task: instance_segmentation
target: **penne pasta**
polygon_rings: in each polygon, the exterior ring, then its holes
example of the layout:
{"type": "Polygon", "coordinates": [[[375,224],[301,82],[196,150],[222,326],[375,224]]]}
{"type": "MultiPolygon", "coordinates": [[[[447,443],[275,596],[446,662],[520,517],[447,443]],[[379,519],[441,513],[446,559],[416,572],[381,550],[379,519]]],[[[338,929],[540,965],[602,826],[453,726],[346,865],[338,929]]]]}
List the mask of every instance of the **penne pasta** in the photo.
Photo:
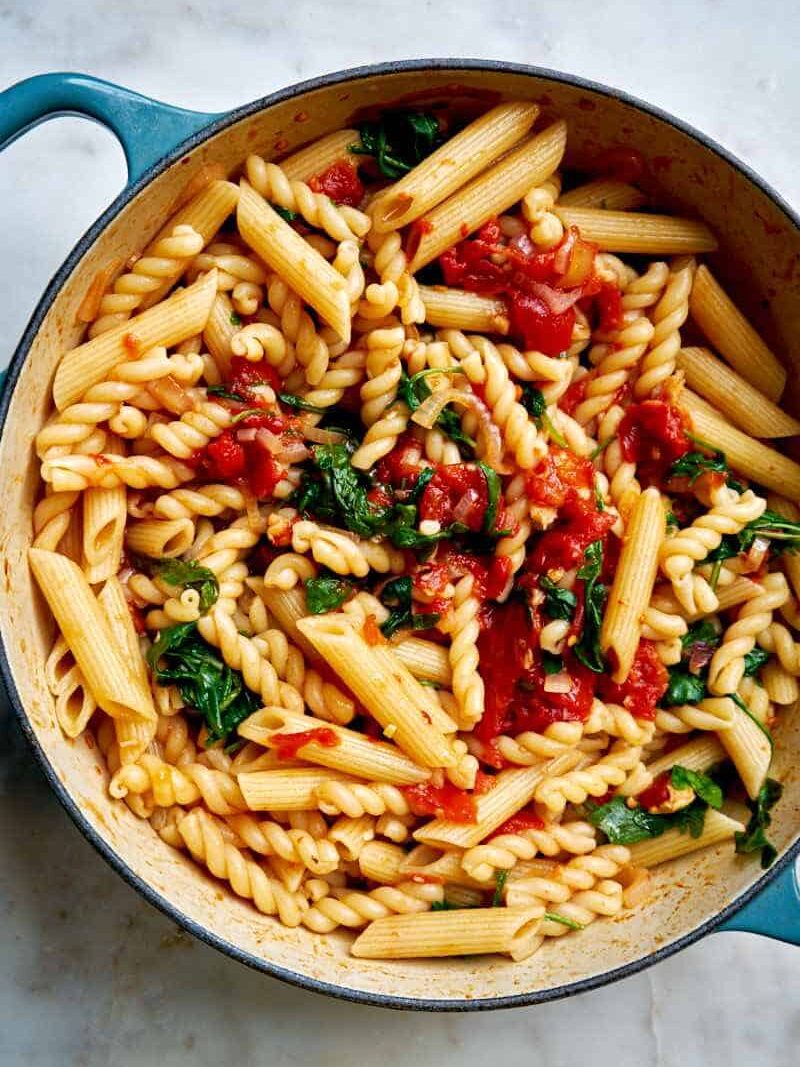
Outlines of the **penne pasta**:
{"type": "Polygon", "coordinates": [[[343,129],[329,134],[296,151],[280,162],[280,167],[289,180],[307,182],[321,174],[334,164],[341,161],[350,161],[354,167],[360,158],[349,152],[350,147],[359,143],[359,132],[354,129],[343,129]]]}
{"type": "Polygon", "coordinates": [[[786,380],[786,371],[716,280],[706,265],[700,265],[695,275],[689,306],[691,316],[711,344],[738,373],[770,400],[777,401],[783,392],[786,380]]]}
{"type": "Polygon", "coordinates": [[[558,207],[598,209],[620,211],[634,211],[645,203],[646,195],[633,186],[613,179],[600,178],[561,194],[557,201],[558,207]]]}
{"type": "Polygon", "coordinates": [[[298,623],[298,627],[327,663],[331,664],[345,683],[383,728],[384,735],[392,740],[416,762],[427,767],[451,767],[456,761],[451,742],[446,735],[455,733],[455,723],[445,713],[432,694],[421,686],[386,644],[368,644],[357,628],[344,616],[327,615],[315,618],[309,617],[298,623]]]}
{"type": "Polygon", "coordinates": [[[328,781],[348,781],[345,776],[331,769],[297,767],[285,769],[246,771],[236,777],[248,808],[254,811],[306,811],[315,809],[318,805],[315,792],[318,786],[328,781]]]}
{"type": "Polygon", "coordinates": [[[525,101],[514,101],[496,106],[456,134],[408,173],[377,196],[369,209],[375,232],[383,233],[408,225],[445,200],[496,160],[529,132],[539,113],[538,105],[525,101]]]}
{"type": "Polygon", "coordinates": [[[160,303],[70,351],[63,356],[56,372],[53,387],[54,400],[59,411],[78,401],[86,390],[103,380],[117,364],[142,355],[157,346],[170,347],[198,334],[204,329],[216,291],[216,271],[212,270],[193,284],[179,291],[160,303]]]}
{"type": "MultiPolygon", "coordinates": [[[[96,584],[117,574],[120,567],[127,516],[127,492],[124,485],[111,488],[90,488],[84,491],[82,501],[82,556],[85,573],[90,584],[96,584]]],[[[112,452],[120,455],[123,451],[121,445],[111,444],[112,452]]]]}
{"type": "Polygon", "coordinates": [[[524,959],[538,947],[537,933],[545,911],[543,904],[529,907],[482,908],[456,912],[440,911],[409,915],[393,915],[373,921],[358,937],[351,947],[352,954],[358,958],[381,959],[426,958],[497,953],[510,955],[515,960],[524,959]]]}
{"type": "Polygon", "coordinates": [[[611,661],[613,680],[623,683],[628,676],[638,649],[644,613],[652,594],[658,567],[659,551],[665,537],[665,520],[664,509],[658,489],[651,487],[643,492],[636,501],[630,517],[613,583],[609,595],[600,636],[600,647],[611,661]]]}
{"type": "Polygon", "coordinates": [[[687,347],[680,350],[678,357],[678,366],[684,373],[687,385],[746,433],[763,438],[786,437],[800,434],[800,422],[786,413],[743,377],[714,356],[709,350],[698,347],[687,347]]]}
{"type": "Polygon", "coordinates": [[[188,518],[169,520],[146,520],[131,524],[126,533],[126,542],[130,550],[138,554],[154,558],[174,558],[184,554],[191,546],[194,540],[195,529],[194,522],[188,518]]]}
{"type": "Polygon", "coordinates": [[[502,300],[473,293],[441,286],[429,286],[419,285],[419,294],[425,306],[425,320],[430,326],[457,330],[494,333],[504,335],[508,333],[509,325],[507,310],[502,300]]]}
{"type": "Polygon", "coordinates": [[[230,371],[230,364],[232,356],[232,338],[241,328],[240,321],[228,296],[222,292],[218,292],[215,297],[207,321],[203,330],[203,339],[221,374],[227,376],[230,371]]]}
{"type": "Polygon", "coordinates": [[[563,155],[566,142],[566,124],[559,120],[540,133],[527,139],[508,153],[496,164],[472,180],[455,194],[418,220],[409,242],[410,270],[415,271],[429,263],[453,244],[478,228],[492,216],[502,213],[529,190],[543,181],[557,169],[563,155]]]}
{"type": "Polygon", "coordinates": [[[386,782],[397,785],[410,784],[424,781],[429,777],[430,771],[417,765],[396,747],[384,742],[376,742],[355,731],[308,716],[299,715],[280,708],[267,708],[252,715],[239,726],[238,731],[242,737],[273,748],[278,743],[273,740],[275,735],[295,734],[322,729],[328,732],[322,735],[326,741],[336,738],[332,744],[322,744],[312,736],[306,743],[297,748],[297,755],[306,761],[360,778],[386,782]]]}
{"type": "Polygon", "coordinates": [[[663,772],[668,770],[677,765],[696,772],[706,772],[726,758],[726,751],[716,736],[712,734],[707,734],[696,738],[686,744],[672,750],[667,754],[658,758],[647,764],[647,770],[654,778],[663,772]]]}
{"type": "Polygon", "coordinates": [[[744,827],[741,823],[714,809],[706,809],[702,832],[696,837],[689,833],[683,833],[677,829],[669,829],[660,836],[652,839],[638,842],[630,845],[630,866],[650,868],[659,864],[726,841],[731,841],[735,833],[743,831],[744,827]]]}
{"type": "Polygon", "coordinates": [[[800,464],[757,441],[729,423],[718,413],[713,413],[709,406],[689,390],[683,390],[678,400],[679,406],[689,414],[695,435],[724,453],[732,469],[745,473],[756,482],[795,501],[800,501],[800,464]]]}
{"type": "Polygon", "coordinates": [[[714,251],[717,247],[716,239],[703,222],[670,216],[578,207],[566,207],[556,204],[554,210],[565,227],[576,226],[586,240],[595,242],[603,251],[659,255],[677,255],[714,251]]]}
{"type": "Polygon", "coordinates": [[[732,760],[750,798],[755,800],[766,778],[772,758],[772,741],[768,730],[741,708],[737,705],[729,728],[718,732],[719,740],[732,760]]]}
{"type": "Polygon", "coordinates": [[[152,718],[152,705],[146,699],[129,666],[125,652],[113,638],[96,598],[79,568],[66,557],[40,549],[30,548],[29,559],[35,578],[96,701],[113,718],[152,718]]]}
{"type": "Polygon", "coordinates": [[[240,233],[248,245],[303,299],[315,309],[337,334],[343,344],[350,341],[350,303],[343,277],[282,218],[246,181],[242,180],[237,216],[240,233]]]}

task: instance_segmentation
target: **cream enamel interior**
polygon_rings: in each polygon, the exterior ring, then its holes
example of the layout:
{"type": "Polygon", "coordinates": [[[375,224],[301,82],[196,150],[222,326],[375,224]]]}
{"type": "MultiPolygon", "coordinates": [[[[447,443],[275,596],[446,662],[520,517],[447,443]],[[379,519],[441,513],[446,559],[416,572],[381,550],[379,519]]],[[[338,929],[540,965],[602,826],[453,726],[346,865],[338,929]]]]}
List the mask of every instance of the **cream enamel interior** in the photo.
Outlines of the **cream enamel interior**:
{"type": "MultiPolygon", "coordinates": [[[[123,804],[106,796],[107,774],[90,738],[65,739],[56,723],[42,670],[54,631],[25,563],[38,478],[31,441],[50,410],[50,385],[59,356],[81,338],[75,312],[96,270],[109,260],[139,251],[161,225],[178,191],[201,162],[221,162],[232,171],[251,150],[276,158],[317,136],[349,124],[356,110],[432,89],[441,98],[468,94],[538,99],[546,113],[569,121],[568,163],[579,164],[607,145],[631,145],[649,158],[664,203],[705,219],[718,235],[722,249],[713,259],[714,269],[792,371],[800,359],[800,232],[770,198],[727,162],[674,126],[630,105],[595,92],[520,73],[457,69],[443,70],[403,71],[350,80],[311,91],[253,114],[211,138],[151,182],[119,214],[88,249],[53,302],[34,341],[15,390],[0,447],[0,496],[6,508],[0,539],[0,557],[3,561],[0,630],[19,698],[47,761],[89,824],[136,876],[185,916],[248,955],[309,978],[377,996],[458,1001],[513,996],[570,984],[649,956],[697,927],[742,893],[761,874],[756,861],[735,857],[728,845],[659,868],[652,899],[642,909],[597,922],[581,934],[552,941],[521,965],[497,958],[389,963],[349,958],[347,934],[320,937],[303,929],[289,930],[257,912],[164,843],[123,804]]],[[[800,777],[793,755],[800,751],[800,721],[780,727],[774,772],[785,781],[785,794],[774,815],[772,838],[782,851],[799,835],[800,777]]],[[[797,378],[790,372],[785,404],[797,415],[800,410],[797,378]]]]}

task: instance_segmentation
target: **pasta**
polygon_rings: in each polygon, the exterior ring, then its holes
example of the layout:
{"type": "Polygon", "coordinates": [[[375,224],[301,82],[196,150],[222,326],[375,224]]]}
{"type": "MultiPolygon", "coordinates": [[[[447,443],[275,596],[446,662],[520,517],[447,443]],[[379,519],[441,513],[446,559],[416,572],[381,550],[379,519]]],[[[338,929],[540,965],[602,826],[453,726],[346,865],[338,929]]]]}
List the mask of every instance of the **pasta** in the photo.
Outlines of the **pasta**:
{"type": "Polygon", "coordinates": [[[562,166],[567,124],[540,120],[536,103],[510,100],[471,120],[400,109],[322,138],[278,162],[252,154],[226,179],[216,164],[199,170],[140,257],[102,267],[78,309],[88,335],[62,357],[53,382],[54,412],[33,438],[43,486],[34,514],[29,564],[57,626],[43,671],[57,723],[69,739],[93,730],[112,798],[263,915],[319,935],[350,929],[355,956],[390,959],[495,953],[522,960],[547,942],[644,902],[650,867],[707,846],[750,851],[763,844],[766,808],[780,791],[771,776],[774,722],[791,713],[800,693],[800,464],[763,440],[796,436],[800,424],[776,406],[787,375],[700,259],[717,241],[703,221],[653,214],[646,192],[606,176],[578,183],[562,166]],[[735,773],[761,826],[744,828],[724,791],[735,773]],[[683,347],[689,317],[714,348],[683,347]]]}

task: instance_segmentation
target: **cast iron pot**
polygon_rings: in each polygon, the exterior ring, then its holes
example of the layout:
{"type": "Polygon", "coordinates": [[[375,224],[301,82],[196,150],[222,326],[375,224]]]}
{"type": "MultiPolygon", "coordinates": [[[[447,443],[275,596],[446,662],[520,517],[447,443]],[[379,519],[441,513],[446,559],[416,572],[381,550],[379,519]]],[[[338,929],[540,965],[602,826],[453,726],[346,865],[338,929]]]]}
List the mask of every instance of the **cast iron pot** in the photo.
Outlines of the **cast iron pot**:
{"type": "Polygon", "coordinates": [[[35,124],[56,114],[75,113],[107,124],[122,142],[128,163],[129,185],[75,247],[46,290],[14,355],[0,402],[0,494],[5,510],[0,542],[3,570],[0,606],[0,666],[14,711],[56,795],[87,839],[140,894],[191,933],[243,963],[299,986],[356,1001],[394,1007],[436,1010],[488,1009],[536,1003],[585,991],[638,971],[715,930],[748,930],[800,944],[800,901],[793,863],[800,847],[800,717],[785,714],[773,771],[786,785],[770,831],[780,857],[767,873],[726,845],[663,866],[655,872],[655,892],[645,907],[596,923],[580,934],[551,942],[521,965],[497,958],[380,962],[350,958],[346,934],[320,937],[303,929],[286,929],[256,911],[163,842],[106,791],[107,773],[90,738],[66,739],[59,730],[43,673],[54,629],[28,571],[26,555],[39,479],[31,438],[50,412],[50,384],[60,354],[80,340],[75,310],[99,266],[139,251],[157,230],[181,186],[202,161],[219,161],[231,170],[253,151],[276,157],[320,135],[347,125],[357,111],[427,93],[442,98],[531,98],[569,122],[568,164],[579,165],[607,146],[624,145],[638,149],[654,164],[661,197],[675,209],[706,219],[721,240],[713,266],[791,370],[786,405],[800,415],[797,381],[800,367],[800,219],[763,180],[705,136],[657,109],[609,88],[557,72],[506,63],[448,59],[395,63],[350,70],[305,82],[228,113],[202,114],[175,108],[85,75],[62,73],[37,76],[13,86],[0,97],[0,147],[35,124]]]}

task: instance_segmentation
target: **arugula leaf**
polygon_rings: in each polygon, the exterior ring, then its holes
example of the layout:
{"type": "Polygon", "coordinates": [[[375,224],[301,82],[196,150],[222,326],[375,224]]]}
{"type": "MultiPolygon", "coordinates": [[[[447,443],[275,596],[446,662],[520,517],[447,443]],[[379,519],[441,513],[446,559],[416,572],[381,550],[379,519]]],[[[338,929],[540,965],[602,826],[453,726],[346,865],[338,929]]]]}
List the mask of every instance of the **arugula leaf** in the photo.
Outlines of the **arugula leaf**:
{"type": "Polygon", "coordinates": [[[677,789],[692,789],[696,795],[711,807],[717,809],[721,808],[723,800],[722,788],[708,775],[694,771],[676,764],[671,768],[670,782],[677,789]]]}
{"type": "Polygon", "coordinates": [[[325,414],[328,409],[308,403],[303,397],[298,395],[285,393],[279,393],[277,398],[285,405],[296,410],[300,410],[317,414],[325,414]]]}
{"type": "Polygon", "coordinates": [[[545,575],[540,575],[538,584],[545,593],[544,610],[551,620],[572,620],[577,604],[577,597],[571,590],[563,589],[545,575]]]}
{"type": "Polygon", "coordinates": [[[682,477],[689,477],[690,485],[694,484],[703,473],[711,471],[727,474],[729,469],[724,453],[715,450],[710,457],[699,451],[691,451],[686,453],[673,462],[666,474],[667,479],[682,477]]]}
{"type": "Polygon", "coordinates": [[[681,637],[681,645],[684,650],[690,650],[692,646],[698,643],[706,644],[715,647],[719,645],[721,639],[721,635],[710,621],[706,620],[701,620],[688,628],[687,633],[681,637]]]}
{"type": "Polygon", "coordinates": [[[547,405],[544,394],[536,387],[524,382],[519,401],[531,416],[538,427],[545,429],[552,440],[562,448],[568,448],[568,443],[562,434],[558,431],[547,413],[547,405]]]}
{"type": "Polygon", "coordinates": [[[364,122],[358,126],[360,141],[348,147],[348,151],[354,154],[374,155],[379,171],[386,177],[394,179],[400,177],[433,152],[442,140],[437,119],[432,114],[410,111],[396,111],[384,114],[378,122],[364,122]]]}
{"type": "Polygon", "coordinates": [[[419,501],[425,489],[436,473],[436,468],[432,466],[423,469],[418,476],[414,485],[407,495],[406,500],[406,504],[417,504],[419,501]]]}
{"type": "Polygon", "coordinates": [[[640,806],[628,808],[625,798],[617,796],[607,803],[589,811],[588,820],[603,832],[610,843],[627,845],[660,836],[669,829],[677,829],[696,838],[701,834],[707,806],[705,802],[699,799],[675,814],[651,814],[640,806]]]}
{"type": "Polygon", "coordinates": [[[414,614],[412,610],[412,580],[410,575],[406,575],[387,582],[380,595],[381,602],[390,609],[390,615],[380,627],[385,637],[390,637],[401,628],[410,628],[414,630],[427,629],[434,625],[439,619],[439,613],[414,614]]]}
{"type": "Polygon", "coordinates": [[[542,665],[546,675],[550,675],[558,673],[563,670],[564,664],[561,656],[546,651],[542,651],[542,665]]]}
{"type": "Polygon", "coordinates": [[[492,900],[492,907],[498,907],[502,906],[503,892],[510,871],[503,869],[498,869],[495,873],[495,889],[492,900]]]}
{"type": "Polygon", "coordinates": [[[212,385],[207,387],[206,391],[209,396],[213,396],[241,403],[246,403],[245,398],[234,392],[229,391],[225,385],[212,385]]]}
{"type": "Polygon", "coordinates": [[[389,508],[374,508],[367,498],[369,485],[364,476],[352,466],[348,446],[343,443],[328,445],[316,445],[312,451],[317,468],[330,488],[333,499],[347,528],[361,537],[368,538],[378,533],[389,517],[389,508]]]}
{"type": "Polygon", "coordinates": [[[708,554],[707,560],[714,562],[727,559],[749,550],[757,537],[765,538],[775,543],[771,545],[772,552],[777,554],[787,551],[793,553],[800,551],[800,523],[787,519],[775,512],[767,509],[761,516],[747,524],[738,534],[724,535],[718,548],[708,554]]]}
{"type": "Polygon", "coordinates": [[[672,527],[679,528],[679,524],[677,518],[673,512],[669,511],[666,516],[666,524],[667,528],[672,527]]]}
{"type": "Polygon", "coordinates": [[[605,585],[599,582],[599,577],[603,563],[603,542],[598,540],[589,544],[584,553],[585,564],[577,571],[577,577],[585,582],[584,591],[585,618],[583,631],[573,650],[576,656],[587,668],[596,673],[602,673],[605,669],[605,663],[599,642],[603,608],[607,591],[605,585]]]}
{"type": "Polygon", "coordinates": [[[750,801],[749,806],[752,814],[745,830],[735,833],[736,852],[746,854],[759,851],[762,870],[768,868],[774,861],[777,856],[777,850],[767,838],[765,832],[771,823],[770,810],[781,797],[784,787],[774,779],[767,778],[761,788],[755,801],[750,801]]]}
{"type": "Polygon", "coordinates": [[[217,578],[214,572],[192,560],[184,561],[177,559],[167,559],[157,562],[156,567],[156,573],[169,585],[195,589],[199,595],[199,606],[201,613],[205,613],[216,602],[219,592],[219,586],[217,578]]]}
{"type": "Polygon", "coordinates": [[[593,461],[605,451],[616,438],[617,434],[611,436],[603,442],[597,445],[590,453],[588,457],[589,460],[593,461]]]}
{"type": "Polygon", "coordinates": [[[353,590],[353,586],[349,583],[332,575],[325,575],[305,580],[306,602],[309,612],[314,615],[336,610],[348,597],[353,590]]]}
{"type": "Polygon", "coordinates": [[[585,925],[558,913],[546,911],[543,918],[563,925],[574,931],[578,931],[585,928],[585,925]]]}
{"type": "Polygon", "coordinates": [[[595,505],[598,512],[604,512],[606,508],[605,502],[599,484],[595,481],[594,489],[595,501],[595,505]]]}
{"type": "Polygon", "coordinates": [[[290,222],[294,220],[298,217],[298,213],[294,211],[273,203],[271,205],[274,211],[285,221],[290,222]]]}
{"type": "Polygon", "coordinates": [[[693,674],[679,666],[669,668],[669,681],[667,690],[661,700],[661,706],[667,708],[679,705],[694,704],[705,698],[706,694],[706,679],[701,675],[693,674]]]}
{"type": "Polygon", "coordinates": [[[167,685],[174,682],[187,706],[199,712],[204,719],[209,732],[209,743],[225,738],[241,722],[262,705],[262,698],[244,687],[241,673],[227,666],[214,648],[198,634],[196,622],[179,624],[162,630],[146,656],[157,683],[167,685]]]}
{"type": "Polygon", "coordinates": [[[729,693],[725,695],[730,698],[753,722],[758,727],[768,740],[771,748],[774,748],[774,740],[770,731],[767,726],[752,713],[740,696],[736,693],[729,693]]]}
{"type": "Polygon", "coordinates": [[[744,674],[747,677],[753,676],[766,664],[770,657],[770,653],[757,646],[744,656],[745,668],[744,674]]]}
{"type": "Polygon", "coordinates": [[[485,478],[487,490],[487,505],[484,513],[482,529],[484,534],[493,534],[495,530],[498,506],[501,490],[500,476],[490,467],[479,460],[477,465],[485,478]]]}

